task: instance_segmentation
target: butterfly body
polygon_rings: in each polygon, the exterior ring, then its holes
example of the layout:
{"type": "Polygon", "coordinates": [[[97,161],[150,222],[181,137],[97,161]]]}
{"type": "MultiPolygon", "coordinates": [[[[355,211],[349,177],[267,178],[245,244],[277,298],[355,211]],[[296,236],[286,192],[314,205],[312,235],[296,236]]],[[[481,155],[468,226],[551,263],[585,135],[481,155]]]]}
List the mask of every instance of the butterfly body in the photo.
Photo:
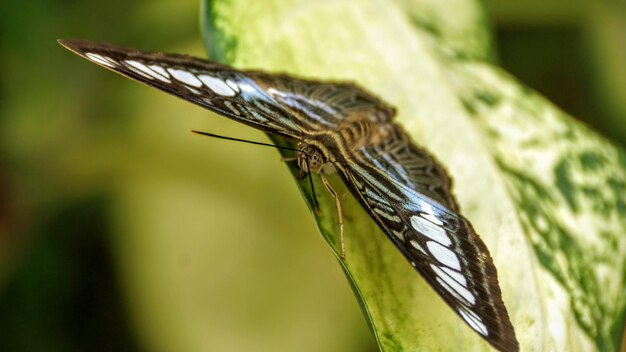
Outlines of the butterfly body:
{"type": "Polygon", "coordinates": [[[246,125],[283,137],[296,143],[299,151],[297,159],[301,177],[311,173],[323,175],[335,171],[362,207],[417,271],[466,324],[500,351],[517,351],[519,347],[499,287],[496,270],[488,250],[468,220],[461,215],[451,189],[451,181],[444,169],[431,154],[414,144],[402,127],[392,121],[396,111],[373,95],[351,83],[323,82],[255,71],[243,71],[205,60],[182,55],[140,51],[86,41],[59,41],[66,48],[101,66],[191,102],[246,125]]]}
{"type": "MultiPolygon", "coordinates": [[[[302,142],[298,143],[301,150],[299,166],[304,172],[308,165],[314,173],[319,173],[323,167],[314,167],[315,164],[321,163],[326,164],[345,164],[356,157],[355,155],[360,148],[379,145],[385,137],[387,128],[383,125],[379,125],[371,121],[361,120],[347,121],[339,125],[335,129],[324,131],[318,131],[301,137],[302,142]]],[[[326,170],[332,170],[332,168],[326,168],[326,170]]]]}

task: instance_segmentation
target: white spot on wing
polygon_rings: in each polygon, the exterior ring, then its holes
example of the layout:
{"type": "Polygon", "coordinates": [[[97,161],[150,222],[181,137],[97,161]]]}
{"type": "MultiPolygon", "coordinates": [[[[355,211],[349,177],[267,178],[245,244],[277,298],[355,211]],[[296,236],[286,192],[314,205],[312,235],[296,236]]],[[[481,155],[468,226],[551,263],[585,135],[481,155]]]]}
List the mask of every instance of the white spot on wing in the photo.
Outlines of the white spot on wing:
{"type": "Polygon", "coordinates": [[[257,93],[257,89],[248,84],[244,82],[242,82],[238,84],[238,86],[241,90],[241,91],[249,93],[257,93]]]}
{"type": "Polygon", "coordinates": [[[391,230],[394,235],[395,236],[402,241],[404,241],[404,237],[402,233],[402,232],[391,230]]]}
{"type": "Polygon", "coordinates": [[[145,65],[144,64],[137,61],[131,60],[125,60],[126,63],[136,69],[132,71],[134,71],[138,73],[137,70],[141,71],[143,73],[148,75],[153,78],[157,78],[157,79],[165,82],[170,83],[170,80],[149,68],[145,65]]]}
{"type": "Polygon", "coordinates": [[[186,86],[187,89],[193,93],[197,95],[201,95],[202,93],[199,91],[195,89],[188,86],[186,86]]]}
{"type": "Polygon", "coordinates": [[[238,92],[240,91],[238,85],[233,81],[229,79],[224,82],[233,90],[236,92],[238,92]]]}
{"type": "Polygon", "coordinates": [[[426,213],[433,214],[434,216],[435,212],[434,209],[432,207],[429,203],[425,202],[420,203],[421,211],[426,213]]]}
{"type": "Polygon", "coordinates": [[[269,87],[267,91],[270,95],[275,96],[285,96],[285,94],[283,92],[279,91],[272,87],[269,87]]]}
{"type": "Polygon", "coordinates": [[[459,270],[461,269],[459,260],[455,253],[443,246],[436,242],[432,241],[428,241],[427,244],[428,249],[430,252],[438,261],[447,266],[454,269],[459,270]]]}
{"type": "Polygon", "coordinates": [[[443,245],[448,246],[452,243],[446,232],[442,227],[438,226],[427,220],[419,216],[411,216],[411,224],[415,230],[428,237],[431,239],[436,241],[443,245]]]}
{"type": "Polygon", "coordinates": [[[409,240],[410,245],[417,249],[421,252],[427,255],[427,253],[424,249],[417,241],[413,240],[409,240]]]}
{"type": "Polygon", "coordinates": [[[465,309],[461,309],[460,308],[459,313],[464,320],[470,325],[470,327],[479,333],[484,336],[488,336],[489,334],[487,329],[485,325],[483,324],[481,319],[465,309]]]}
{"type": "Polygon", "coordinates": [[[470,305],[470,302],[466,301],[466,299],[459,294],[453,289],[449,286],[443,280],[438,277],[436,277],[436,281],[444,288],[457,300],[460,302],[465,302],[465,304],[470,305]]]}
{"type": "Polygon", "coordinates": [[[436,213],[431,204],[430,204],[426,202],[422,202],[420,205],[420,211],[422,212],[421,216],[430,221],[434,224],[436,225],[443,226],[443,222],[439,219],[436,217],[436,213]]]}
{"type": "Polygon", "coordinates": [[[464,300],[473,305],[476,301],[476,297],[467,289],[459,284],[458,282],[454,280],[449,276],[440,268],[435,265],[430,264],[430,266],[437,276],[437,279],[440,279],[447,284],[442,286],[452,293],[456,292],[459,296],[463,297],[464,300]],[[454,292],[450,291],[453,290],[454,292]]]}
{"type": "Polygon", "coordinates": [[[428,213],[422,213],[421,216],[434,224],[439,226],[443,226],[443,222],[437,218],[437,217],[432,214],[428,213]]]}
{"type": "Polygon", "coordinates": [[[141,70],[137,68],[132,66],[133,65],[128,65],[126,68],[130,71],[136,74],[149,80],[153,80],[155,78],[152,76],[147,74],[141,70]]]}
{"type": "Polygon", "coordinates": [[[239,116],[240,114],[240,113],[233,105],[230,101],[226,100],[225,99],[224,104],[225,106],[229,108],[229,110],[235,114],[235,115],[239,116]]]}
{"type": "Polygon", "coordinates": [[[86,53],[85,56],[86,56],[91,60],[99,64],[109,67],[115,67],[116,65],[114,61],[108,57],[99,54],[93,53],[86,53]]]}
{"type": "Polygon", "coordinates": [[[467,281],[465,277],[462,274],[447,267],[442,267],[440,268],[444,271],[455,280],[462,285],[467,287],[467,281]]]}
{"type": "Polygon", "coordinates": [[[396,215],[392,215],[387,213],[380,209],[376,208],[374,208],[374,212],[375,212],[380,215],[389,220],[395,222],[401,222],[401,219],[396,215]]]}
{"type": "Polygon", "coordinates": [[[233,96],[237,93],[233,89],[222,80],[212,76],[206,75],[199,75],[198,78],[210,89],[215,93],[222,96],[233,96]]]}
{"type": "Polygon", "coordinates": [[[196,76],[189,72],[184,70],[168,68],[167,70],[171,73],[173,77],[179,81],[187,84],[194,87],[201,87],[202,83],[196,76]]]}
{"type": "Polygon", "coordinates": [[[157,65],[150,65],[149,68],[158,73],[162,75],[163,77],[168,78],[169,76],[169,75],[166,70],[162,67],[157,65]]]}

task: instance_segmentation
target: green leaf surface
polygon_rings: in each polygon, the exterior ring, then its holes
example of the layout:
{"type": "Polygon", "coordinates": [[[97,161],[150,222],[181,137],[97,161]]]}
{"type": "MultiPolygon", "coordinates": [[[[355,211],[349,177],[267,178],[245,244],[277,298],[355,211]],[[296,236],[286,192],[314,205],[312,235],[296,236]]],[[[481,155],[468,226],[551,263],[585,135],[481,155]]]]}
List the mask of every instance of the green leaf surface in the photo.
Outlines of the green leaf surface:
{"type": "MultiPolygon", "coordinates": [[[[326,1],[268,0],[264,1],[218,0],[203,2],[203,27],[209,58],[239,67],[285,72],[301,77],[354,81],[398,108],[397,121],[403,125],[416,142],[428,148],[447,167],[454,180],[454,189],[464,215],[470,219],[494,258],[504,299],[523,350],[618,350],[624,322],[626,257],[626,163],[625,154],[492,64],[492,50],[486,17],[479,1],[352,0],[326,1]]],[[[343,196],[347,258],[342,264],[382,351],[490,350],[490,346],[460,320],[408,264],[346,190],[338,178],[331,178],[334,187],[343,196]]],[[[317,178],[314,186],[323,211],[315,218],[322,235],[338,257],[338,227],[334,202],[317,178]]],[[[310,205],[311,193],[306,181],[298,183],[310,205]]]]}

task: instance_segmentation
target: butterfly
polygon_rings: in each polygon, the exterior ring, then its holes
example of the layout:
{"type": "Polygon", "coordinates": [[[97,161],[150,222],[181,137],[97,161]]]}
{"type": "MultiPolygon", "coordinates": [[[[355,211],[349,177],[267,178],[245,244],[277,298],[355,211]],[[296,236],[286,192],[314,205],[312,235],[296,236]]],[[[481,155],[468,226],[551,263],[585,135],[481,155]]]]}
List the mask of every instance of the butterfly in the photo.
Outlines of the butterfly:
{"type": "Polygon", "coordinates": [[[123,75],[181,98],[239,122],[297,143],[298,163],[302,175],[314,173],[324,176],[332,166],[354,197],[410,263],[465,323],[499,351],[519,351],[518,343],[505,306],[502,300],[495,266],[487,248],[468,220],[460,214],[458,205],[451,191],[451,181],[444,169],[429,153],[412,142],[401,126],[393,122],[395,110],[377,97],[353,84],[300,79],[281,74],[237,70],[228,66],[185,55],[141,51],[81,40],[59,40],[61,45],[92,62],[123,75]]]}

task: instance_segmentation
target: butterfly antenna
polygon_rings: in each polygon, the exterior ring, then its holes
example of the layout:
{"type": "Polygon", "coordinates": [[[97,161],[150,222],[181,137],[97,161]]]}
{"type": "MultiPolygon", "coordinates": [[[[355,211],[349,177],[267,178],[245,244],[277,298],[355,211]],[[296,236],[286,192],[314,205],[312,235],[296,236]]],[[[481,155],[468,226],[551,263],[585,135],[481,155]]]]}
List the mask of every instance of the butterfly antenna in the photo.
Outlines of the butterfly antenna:
{"type": "Polygon", "coordinates": [[[298,152],[302,152],[301,150],[294,148],[285,147],[279,146],[272,144],[253,141],[231,137],[224,136],[200,131],[192,130],[191,132],[202,135],[216,138],[221,139],[242,142],[257,145],[266,146],[275,148],[280,149],[294,151],[298,152]]]}
{"type": "Polygon", "coordinates": [[[312,193],[313,201],[316,212],[320,210],[318,201],[317,200],[313,182],[312,177],[309,166],[308,159],[305,158],[305,161],[307,166],[307,170],[309,170],[308,175],[309,180],[312,193]]]}
{"type": "MultiPolygon", "coordinates": [[[[288,150],[297,152],[301,153],[303,152],[299,149],[279,146],[272,144],[253,141],[231,137],[224,136],[195,130],[192,130],[192,132],[197,134],[220,139],[242,142],[251,144],[271,147],[279,149],[288,150]]],[[[316,211],[319,211],[319,204],[316,197],[313,180],[310,172],[308,172],[311,190],[312,190],[313,201],[316,211]]],[[[308,159],[305,158],[308,170],[309,170],[308,159]]]]}

